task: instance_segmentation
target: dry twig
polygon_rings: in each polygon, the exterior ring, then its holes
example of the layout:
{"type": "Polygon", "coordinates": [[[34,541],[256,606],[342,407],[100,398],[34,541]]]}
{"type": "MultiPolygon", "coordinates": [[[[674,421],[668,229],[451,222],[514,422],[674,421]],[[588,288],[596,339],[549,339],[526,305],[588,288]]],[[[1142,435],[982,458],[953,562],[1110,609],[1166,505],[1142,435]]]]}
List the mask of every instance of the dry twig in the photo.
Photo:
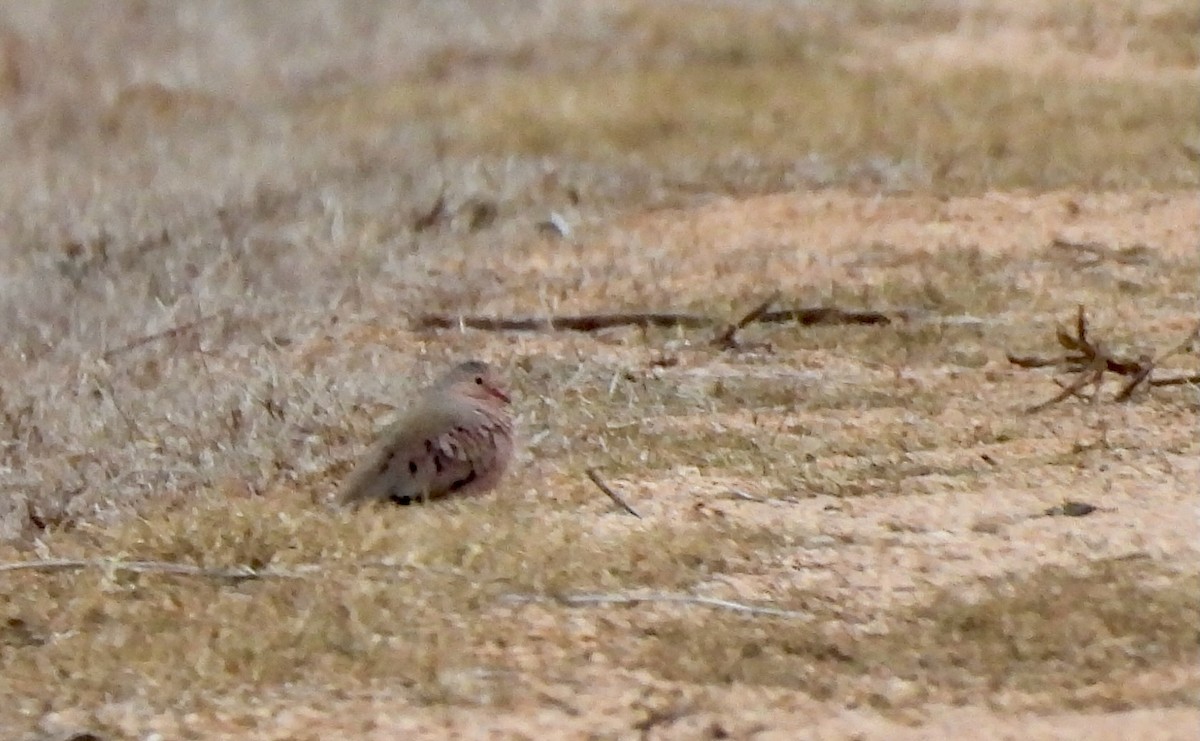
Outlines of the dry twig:
{"type": "Polygon", "coordinates": [[[764,312],[756,321],[763,323],[780,323],[795,322],[804,326],[821,325],[888,325],[892,323],[892,318],[883,312],[867,310],[849,310],[836,307],[802,307],[764,312]]]}
{"type": "Polygon", "coordinates": [[[427,314],[417,319],[416,324],[419,329],[451,329],[463,327],[491,331],[547,331],[566,330],[588,332],[623,326],[656,327],[680,327],[693,328],[709,326],[713,323],[711,319],[701,315],[678,313],[615,313],[519,318],[468,316],[459,317],[427,314]]]}
{"type": "Polygon", "coordinates": [[[1062,401],[1071,396],[1080,396],[1080,391],[1086,386],[1090,384],[1094,386],[1092,401],[1097,398],[1099,391],[1099,386],[1102,380],[1103,368],[1092,368],[1079,373],[1075,379],[1070,383],[1062,386],[1062,390],[1052,398],[1027,408],[1027,413],[1035,413],[1062,401]]]}
{"type": "MultiPolygon", "coordinates": [[[[468,328],[490,331],[555,331],[564,330],[589,332],[625,326],[703,328],[721,324],[719,319],[699,314],[675,312],[619,312],[610,313],[533,317],[503,317],[427,314],[414,318],[414,326],[418,329],[445,329],[468,328]]],[[[780,323],[795,322],[805,326],[821,324],[839,325],[888,325],[893,319],[879,311],[848,310],[835,307],[802,307],[775,311],[756,310],[745,317],[735,326],[734,332],[753,323],[780,323]]]]}
{"type": "Polygon", "coordinates": [[[1174,377],[1163,379],[1151,379],[1150,375],[1156,366],[1168,358],[1180,353],[1189,352],[1194,348],[1194,344],[1200,337],[1200,322],[1197,322],[1189,333],[1177,344],[1155,358],[1146,362],[1144,368],[1139,370],[1120,392],[1116,396],[1116,401],[1124,401],[1131,397],[1138,385],[1145,382],[1152,386],[1182,385],[1200,383],[1200,374],[1193,374],[1181,377],[1174,377]]]}
{"type": "Polygon", "coordinates": [[[165,330],[140,337],[130,341],[120,346],[105,351],[103,356],[106,361],[142,346],[160,340],[174,338],[197,329],[203,325],[225,316],[224,311],[214,314],[204,316],[192,321],[173,326],[165,330]]]}
{"type": "Polygon", "coordinates": [[[157,574],[237,581],[260,579],[298,580],[323,576],[336,571],[354,573],[374,572],[369,578],[387,581],[407,579],[414,570],[443,574],[474,579],[478,577],[445,569],[380,562],[341,562],[296,564],[286,568],[257,567],[248,565],[234,565],[226,567],[205,567],[179,562],[139,560],[129,561],[117,559],[46,559],[0,563],[0,574],[27,571],[49,573],[94,570],[142,574],[157,574]]]}
{"type": "Polygon", "coordinates": [[[756,306],[735,323],[730,325],[713,339],[713,344],[724,349],[735,349],[739,344],[736,339],[736,334],[742,329],[760,319],[779,298],[779,292],[775,291],[765,300],[756,306]]]}
{"type": "Polygon", "coordinates": [[[1148,384],[1155,387],[1183,385],[1200,385],[1200,373],[1161,379],[1151,379],[1148,384]]]}
{"type": "Polygon", "coordinates": [[[1145,245],[1138,244],[1122,248],[1111,247],[1098,241],[1082,242],[1058,237],[1052,240],[1050,247],[1070,255],[1078,261],[1093,264],[1108,260],[1123,264],[1138,264],[1148,262],[1150,251],[1145,245]]]}
{"type": "Polygon", "coordinates": [[[644,594],[585,594],[550,596],[510,594],[502,598],[505,602],[521,603],[556,602],[570,606],[605,605],[635,605],[645,603],[666,603],[708,607],[750,614],[810,621],[814,618],[810,613],[765,606],[758,606],[723,599],[676,593],[646,593],[644,594]]]}
{"type": "Polygon", "coordinates": [[[320,571],[323,567],[316,565],[299,566],[289,571],[241,566],[226,568],[206,568],[182,563],[155,561],[127,561],[103,559],[49,559],[34,561],[0,563],[0,573],[32,570],[48,572],[61,571],[73,571],[93,569],[134,573],[151,573],[202,577],[206,578],[243,580],[264,578],[287,579],[300,579],[320,571]]]}
{"type": "Polygon", "coordinates": [[[730,489],[727,493],[730,497],[738,500],[754,502],[762,502],[763,500],[748,493],[737,489],[730,489]]]}
{"type": "Polygon", "coordinates": [[[1078,517],[1086,516],[1097,511],[1104,511],[1094,505],[1087,503],[1068,500],[1058,505],[1053,506],[1046,509],[1039,515],[1033,515],[1033,517],[1051,517],[1055,516],[1078,517]]]}
{"type": "Polygon", "coordinates": [[[618,494],[612,489],[600,478],[599,474],[595,468],[588,468],[585,473],[591,481],[606,495],[614,502],[628,513],[640,519],[641,515],[635,510],[618,494]]]}
{"type": "Polygon", "coordinates": [[[1168,357],[1190,350],[1200,334],[1199,322],[1180,343],[1156,357],[1144,355],[1136,359],[1123,358],[1110,353],[1102,343],[1089,336],[1085,309],[1081,304],[1077,310],[1074,335],[1061,327],[1056,330],[1057,341],[1068,353],[1055,359],[1048,357],[1005,355],[1010,363],[1025,368],[1056,366],[1077,376],[1068,384],[1059,384],[1063,389],[1052,398],[1027,408],[1028,413],[1037,412],[1073,396],[1088,398],[1094,402],[1098,400],[1104,374],[1108,373],[1129,378],[1114,397],[1114,401],[1127,401],[1140,386],[1164,386],[1200,383],[1200,373],[1162,379],[1152,378],[1153,370],[1168,357]],[[1085,397],[1079,392],[1088,385],[1095,386],[1091,397],[1085,397]]]}

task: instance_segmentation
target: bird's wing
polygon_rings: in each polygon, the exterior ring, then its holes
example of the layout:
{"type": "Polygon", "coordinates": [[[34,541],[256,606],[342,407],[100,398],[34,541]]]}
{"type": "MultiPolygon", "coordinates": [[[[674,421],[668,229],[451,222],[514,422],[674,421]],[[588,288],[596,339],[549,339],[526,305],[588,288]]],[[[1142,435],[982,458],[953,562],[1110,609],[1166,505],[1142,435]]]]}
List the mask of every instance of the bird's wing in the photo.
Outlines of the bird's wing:
{"type": "Polygon", "coordinates": [[[376,500],[391,500],[403,505],[426,498],[436,498],[463,488],[478,478],[482,469],[490,464],[495,451],[477,434],[478,423],[467,414],[468,410],[451,405],[423,405],[390,426],[366,454],[343,486],[339,499],[344,505],[376,500]]]}

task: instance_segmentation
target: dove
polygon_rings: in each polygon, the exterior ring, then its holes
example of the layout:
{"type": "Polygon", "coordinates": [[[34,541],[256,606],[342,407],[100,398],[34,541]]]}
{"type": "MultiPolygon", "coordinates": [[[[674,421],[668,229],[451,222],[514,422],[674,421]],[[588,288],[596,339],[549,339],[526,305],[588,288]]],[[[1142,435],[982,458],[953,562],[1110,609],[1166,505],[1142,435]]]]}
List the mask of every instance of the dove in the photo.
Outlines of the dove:
{"type": "Polygon", "coordinates": [[[451,495],[470,495],[484,492],[497,484],[506,469],[513,452],[514,425],[509,410],[511,400],[503,390],[496,370],[486,363],[472,360],[455,366],[434,383],[420,392],[406,411],[383,432],[346,479],[338,495],[340,503],[353,507],[373,501],[386,501],[406,505],[451,495]]]}

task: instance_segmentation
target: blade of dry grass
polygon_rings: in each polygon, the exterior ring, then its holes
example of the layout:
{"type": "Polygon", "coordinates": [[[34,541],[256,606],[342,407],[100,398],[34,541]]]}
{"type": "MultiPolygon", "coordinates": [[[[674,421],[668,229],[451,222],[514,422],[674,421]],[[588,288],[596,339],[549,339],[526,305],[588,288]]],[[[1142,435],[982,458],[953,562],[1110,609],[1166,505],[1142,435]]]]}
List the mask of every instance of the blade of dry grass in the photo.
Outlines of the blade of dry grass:
{"type": "Polygon", "coordinates": [[[654,603],[707,607],[753,615],[775,617],[795,620],[810,621],[814,619],[809,613],[778,608],[770,606],[752,605],[730,600],[686,594],[658,593],[635,593],[633,594],[574,594],[551,596],[512,594],[502,596],[502,601],[520,603],[543,602],[554,602],[571,606],[635,605],[654,603]]]}
{"type": "Polygon", "coordinates": [[[588,468],[585,473],[592,482],[607,496],[622,509],[626,512],[640,519],[641,515],[618,494],[601,479],[598,472],[595,468],[588,468]]]}

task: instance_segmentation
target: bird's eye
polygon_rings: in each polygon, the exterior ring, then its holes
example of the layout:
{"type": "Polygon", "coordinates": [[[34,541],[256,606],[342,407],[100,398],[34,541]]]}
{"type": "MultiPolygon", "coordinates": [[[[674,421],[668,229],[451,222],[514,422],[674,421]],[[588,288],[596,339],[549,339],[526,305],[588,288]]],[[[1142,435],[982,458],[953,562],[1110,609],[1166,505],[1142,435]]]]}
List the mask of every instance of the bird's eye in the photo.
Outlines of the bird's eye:
{"type": "Polygon", "coordinates": [[[482,377],[475,377],[474,382],[478,385],[483,385],[484,382],[482,377]]]}

